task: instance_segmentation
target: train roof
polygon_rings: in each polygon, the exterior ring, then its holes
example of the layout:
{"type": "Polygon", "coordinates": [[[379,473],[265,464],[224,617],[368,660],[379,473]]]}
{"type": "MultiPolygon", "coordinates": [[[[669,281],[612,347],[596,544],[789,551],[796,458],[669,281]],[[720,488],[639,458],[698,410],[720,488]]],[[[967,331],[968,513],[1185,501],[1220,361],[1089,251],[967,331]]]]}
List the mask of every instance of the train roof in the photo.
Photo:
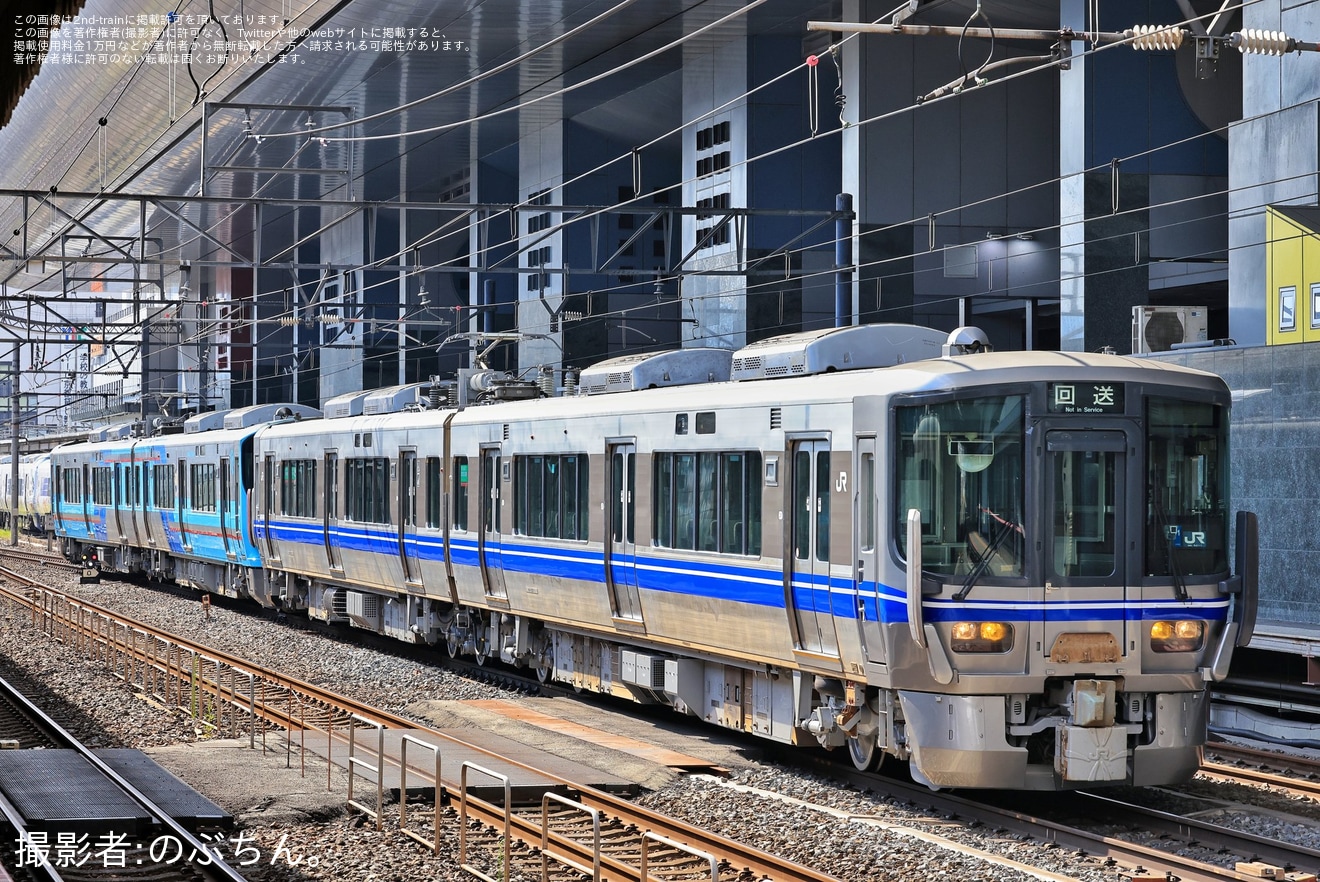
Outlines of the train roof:
{"type": "MultiPolygon", "coordinates": [[[[617,393],[539,398],[475,405],[456,413],[448,408],[368,413],[334,421],[316,418],[311,408],[297,408],[299,419],[288,419],[294,406],[273,405],[250,409],[268,418],[277,414],[283,419],[237,426],[227,413],[224,419],[196,420],[196,430],[191,433],[63,445],[56,452],[74,452],[81,448],[174,447],[233,440],[258,432],[271,437],[297,437],[356,427],[367,429],[378,426],[432,426],[453,414],[453,426],[476,425],[499,421],[572,418],[616,415],[624,410],[637,412],[682,411],[698,408],[724,408],[843,403],[865,396],[950,391],[960,387],[1051,380],[1091,380],[1099,374],[1116,382],[1161,381],[1221,392],[1228,387],[1212,373],[1152,359],[1094,353],[1046,351],[1005,351],[946,356],[907,361],[885,367],[836,370],[798,376],[779,376],[655,387],[617,393]]],[[[352,394],[359,402],[371,398],[372,391],[352,394]]],[[[683,351],[667,354],[666,363],[673,364],[683,351]]],[[[774,340],[788,341],[809,335],[792,335],[774,340]]],[[[384,392],[393,393],[409,387],[394,387],[384,392]]],[[[710,351],[694,350],[700,357],[710,351]]]]}
{"type": "Polygon", "coordinates": [[[933,358],[882,368],[839,371],[811,376],[721,382],[654,388],[623,393],[551,397],[471,406],[457,413],[448,408],[367,415],[335,420],[308,420],[275,424],[263,429],[263,437],[296,437],[343,430],[359,431],[388,426],[401,428],[434,426],[452,415],[454,427],[503,421],[548,420],[616,415],[622,412],[688,411],[698,408],[762,407],[809,403],[842,405],[864,396],[946,391],[968,386],[1052,380],[1090,380],[1099,375],[1117,382],[1158,381],[1223,392],[1225,383],[1214,374],[1161,361],[1094,353],[1015,351],[933,358]]]}

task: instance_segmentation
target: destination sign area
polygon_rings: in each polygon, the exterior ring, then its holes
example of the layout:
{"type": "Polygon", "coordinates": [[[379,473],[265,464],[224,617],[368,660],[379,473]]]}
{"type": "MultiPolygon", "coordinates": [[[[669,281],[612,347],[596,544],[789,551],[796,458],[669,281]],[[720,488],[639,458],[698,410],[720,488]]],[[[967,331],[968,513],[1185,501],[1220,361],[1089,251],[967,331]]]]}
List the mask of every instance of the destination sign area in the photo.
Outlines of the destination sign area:
{"type": "Polygon", "coordinates": [[[1122,414],[1125,409],[1125,386],[1120,383],[1050,383],[1048,387],[1048,408],[1050,413],[1069,414],[1122,414]]]}

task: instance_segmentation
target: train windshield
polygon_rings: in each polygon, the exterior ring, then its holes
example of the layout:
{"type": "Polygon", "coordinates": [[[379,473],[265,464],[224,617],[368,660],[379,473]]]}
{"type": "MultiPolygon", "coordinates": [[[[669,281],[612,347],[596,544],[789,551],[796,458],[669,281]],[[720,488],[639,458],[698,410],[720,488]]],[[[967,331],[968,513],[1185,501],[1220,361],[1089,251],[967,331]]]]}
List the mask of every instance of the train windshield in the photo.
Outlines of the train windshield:
{"type": "Polygon", "coordinates": [[[1145,575],[1172,577],[1218,575],[1228,570],[1226,505],[1228,474],[1227,418],[1223,407],[1212,404],[1152,397],[1147,402],[1148,435],[1147,448],[1148,482],[1145,565],[1145,575]]]}
{"type": "Polygon", "coordinates": [[[906,520],[909,509],[919,509],[922,517],[922,568],[931,573],[989,579],[1022,576],[1025,556],[1023,462],[1024,396],[1003,395],[898,408],[898,413],[897,537],[902,555],[906,558],[906,520]]]}

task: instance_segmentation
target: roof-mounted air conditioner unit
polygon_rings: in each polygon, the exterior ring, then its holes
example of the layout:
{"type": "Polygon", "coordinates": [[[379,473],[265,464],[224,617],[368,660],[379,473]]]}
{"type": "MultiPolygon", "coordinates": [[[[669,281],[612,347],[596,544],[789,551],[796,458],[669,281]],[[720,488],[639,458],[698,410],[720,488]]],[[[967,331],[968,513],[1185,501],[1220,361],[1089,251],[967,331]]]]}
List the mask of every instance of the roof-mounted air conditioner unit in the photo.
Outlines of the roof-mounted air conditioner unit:
{"type": "Polygon", "coordinates": [[[1201,342],[1206,341],[1208,336],[1207,308],[1202,306],[1164,306],[1144,305],[1132,307],[1132,354],[1139,354],[1171,350],[1175,344],[1201,342]]]}

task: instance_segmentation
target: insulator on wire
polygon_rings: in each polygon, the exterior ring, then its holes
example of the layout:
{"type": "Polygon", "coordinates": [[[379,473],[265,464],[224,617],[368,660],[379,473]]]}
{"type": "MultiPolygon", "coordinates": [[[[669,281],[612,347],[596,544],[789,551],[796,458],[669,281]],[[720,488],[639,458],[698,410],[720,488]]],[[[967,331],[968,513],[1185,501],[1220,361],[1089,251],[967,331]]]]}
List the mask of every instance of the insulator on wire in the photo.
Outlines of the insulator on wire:
{"type": "Polygon", "coordinates": [[[1239,50],[1241,54],[1283,55],[1295,48],[1295,42],[1283,32],[1257,29],[1250,29],[1231,34],[1228,39],[1229,45],[1239,50]]]}
{"type": "Polygon", "coordinates": [[[1186,35],[1184,30],[1176,26],[1139,25],[1125,32],[1125,36],[1131,39],[1131,48],[1138,50],[1175,50],[1180,47],[1186,35]]]}

